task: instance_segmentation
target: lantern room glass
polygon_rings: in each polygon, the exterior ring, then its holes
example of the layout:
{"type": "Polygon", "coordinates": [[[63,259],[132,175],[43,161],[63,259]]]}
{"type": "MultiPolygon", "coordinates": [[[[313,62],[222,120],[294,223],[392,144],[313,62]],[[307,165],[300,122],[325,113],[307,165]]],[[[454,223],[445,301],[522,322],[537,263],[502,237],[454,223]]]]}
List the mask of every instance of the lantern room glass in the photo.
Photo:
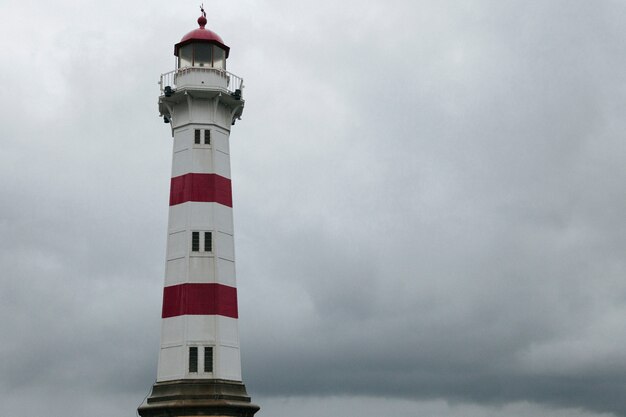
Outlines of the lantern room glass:
{"type": "Polygon", "coordinates": [[[225,50],[216,45],[204,42],[196,42],[179,47],[178,68],[194,67],[226,69],[226,63],[225,50]]]}
{"type": "Polygon", "coordinates": [[[222,49],[214,45],[213,65],[215,68],[224,69],[226,68],[225,63],[225,51],[222,49]]]}
{"type": "Polygon", "coordinates": [[[191,67],[193,64],[193,44],[183,45],[179,50],[178,68],[191,67]]]}
{"type": "Polygon", "coordinates": [[[213,45],[204,43],[194,44],[194,66],[199,67],[212,67],[212,53],[213,45]]]}

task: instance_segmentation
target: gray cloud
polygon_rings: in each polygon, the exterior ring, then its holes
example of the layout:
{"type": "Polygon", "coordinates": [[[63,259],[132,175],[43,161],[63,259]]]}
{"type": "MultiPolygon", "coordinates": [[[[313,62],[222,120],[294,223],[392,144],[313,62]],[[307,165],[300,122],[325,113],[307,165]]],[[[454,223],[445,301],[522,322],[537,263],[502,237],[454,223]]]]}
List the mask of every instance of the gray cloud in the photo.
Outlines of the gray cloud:
{"type": "MultiPolygon", "coordinates": [[[[353,415],[392,409],[404,414],[542,416],[626,415],[624,384],[625,229],[624,222],[626,171],[623,163],[624,7],[613,2],[476,2],[465,4],[400,1],[301,5],[280,1],[244,2],[236,7],[218,1],[209,14],[209,23],[233,49],[228,69],[246,78],[246,110],[231,137],[243,369],[246,384],[266,415],[307,415],[322,402],[331,414],[353,415]]],[[[156,79],[173,66],[172,45],[194,25],[195,11],[161,2],[146,10],[118,3],[79,8],[63,2],[53,8],[10,4],[8,24],[1,28],[6,99],[0,106],[5,135],[0,153],[0,266],[0,312],[6,319],[0,326],[0,385],[9,397],[0,406],[0,414],[24,414],[26,403],[52,414],[78,415],[97,408],[112,414],[132,413],[154,380],[158,343],[170,152],[168,127],[156,118],[156,79]],[[47,30],[24,32],[34,22],[45,22],[47,30]]]]}

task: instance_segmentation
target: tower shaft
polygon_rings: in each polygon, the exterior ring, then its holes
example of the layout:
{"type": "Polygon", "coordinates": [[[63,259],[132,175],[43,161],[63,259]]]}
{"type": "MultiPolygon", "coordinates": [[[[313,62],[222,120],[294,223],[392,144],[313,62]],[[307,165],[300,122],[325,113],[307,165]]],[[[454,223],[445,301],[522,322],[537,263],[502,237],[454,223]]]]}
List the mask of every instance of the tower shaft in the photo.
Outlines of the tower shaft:
{"type": "Polygon", "coordinates": [[[198,21],[201,27],[185,36],[175,49],[180,68],[161,77],[162,94],[159,98],[159,110],[165,121],[172,124],[173,150],[162,318],[161,341],[156,382],[150,395],[137,411],[144,417],[203,416],[228,416],[251,417],[260,408],[251,403],[242,380],[239,344],[237,289],[236,282],[229,135],[233,121],[241,116],[244,104],[241,95],[242,80],[224,70],[229,50],[217,35],[205,29],[206,20],[202,16],[198,21]]]}

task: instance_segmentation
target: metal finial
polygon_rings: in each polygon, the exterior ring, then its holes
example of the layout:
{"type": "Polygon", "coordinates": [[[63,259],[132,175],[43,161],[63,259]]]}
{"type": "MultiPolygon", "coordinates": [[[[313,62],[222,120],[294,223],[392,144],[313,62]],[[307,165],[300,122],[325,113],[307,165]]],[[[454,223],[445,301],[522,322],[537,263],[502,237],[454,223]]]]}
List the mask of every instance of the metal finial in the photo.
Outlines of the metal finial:
{"type": "Polygon", "coordinates": [[[200,6],[201,11],[204,18],[205,17],[206,19],[206,13],[204,9],[203,2],[200,6]]]}

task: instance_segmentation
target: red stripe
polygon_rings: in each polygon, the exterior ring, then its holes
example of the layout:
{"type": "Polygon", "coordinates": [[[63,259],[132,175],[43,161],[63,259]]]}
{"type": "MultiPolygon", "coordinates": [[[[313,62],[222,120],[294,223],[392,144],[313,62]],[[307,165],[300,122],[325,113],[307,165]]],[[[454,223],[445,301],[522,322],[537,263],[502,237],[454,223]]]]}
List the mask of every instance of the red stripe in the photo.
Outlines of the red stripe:
{"type": "Polygon", "coordinates": [[[191,284],[183,284],[165,287],[163,301],[162,318],[174,317],[184,315],[219,315],[234,318],[238,318],[237,302],[237,295],[236,288],[214,283],[195,283],[191,284]]]}
{"type": "Polygon", "coordinates": [[[170,206],[188,202],[215,202],[232,208],[232,197],[231,180],[216,174],[205,174],[191,173],[180,176],[171,179],[170,198],[170,206]]]}

